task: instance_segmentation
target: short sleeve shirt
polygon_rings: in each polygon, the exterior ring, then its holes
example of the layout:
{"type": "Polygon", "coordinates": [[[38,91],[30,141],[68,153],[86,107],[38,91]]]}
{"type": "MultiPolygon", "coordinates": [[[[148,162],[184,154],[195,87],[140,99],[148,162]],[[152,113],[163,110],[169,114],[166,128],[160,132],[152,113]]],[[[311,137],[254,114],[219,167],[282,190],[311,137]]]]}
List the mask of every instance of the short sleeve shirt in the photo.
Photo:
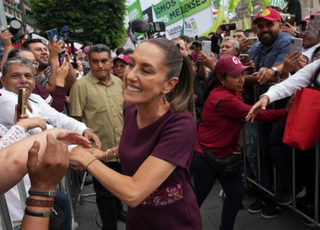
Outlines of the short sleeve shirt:
{"type": "MultiPolygon", "coordinates": [[[[259,71],[259,69],[263,67],[267,68],[271,68],[275,63],[283,63],[284,60],[286,56],[289,52],[289,46],[291,39],[291,35],[287,33],[280,32],[277,38],[270,48],[267,50],[263,50],[263,46],[260,42],[255,44],[251,49],[249,55],[255,66],[255,71],[259,71]]],[[[258,95],[260,95],[264,93],[269,89],[270,85],[269,83],[262,85],[258,85],[258,95]]]]}
{"type": "Polygon", "coordinates": [[[289,52],[289,46],[291,38],[291,37],[292,36],[287,33],[280,32],[276,40],[273,44],[269,49],[264,51],[260,42],[256,43],[251,49],[249,55],[251,59],[254,63],[255,65],[256,71],[263,67],[270,68],[276,63],[283,63],[284,60],[286,56],[289,52]]]}
{"type": "Polygon", "coordinates": [[[190,167],[194,145],[196,138],[196,130],[195,121],[189,113],[178,113],[171,109],[167,112],[155,122],[143,128],[139,129],[136,120],[137,109],[135,105],[130,105],[126,109],[124,128],[119,147],[119,155],[124,175],[133,176],[144,161],[151,155],[173,164],[177,166],[170,176],[159,186],[157,190],[148,196],[141,204],[134,208],[128,208],[126,224],[126,230],[134,229],[145,230],[153,229],[154,230],[173,229],[178,230],[190,230],[201,229],[201,217],[195,196],[190,183],[190,167]]]}
{"type": "Polygon", "coordinates": [[[112,75],[111,74],[107,85],[102,83],[89,72],[86,76],[78,80],[72,87],[70,93],[70,116],[81,117],[82,121],[96,134],[99,136],[102,144],[102,150],[105,151],[109,148],[116,146],[118,146],[123,126],[123,112],[124,108],[123,87],[122,81],[118,78],[112,75]]]}

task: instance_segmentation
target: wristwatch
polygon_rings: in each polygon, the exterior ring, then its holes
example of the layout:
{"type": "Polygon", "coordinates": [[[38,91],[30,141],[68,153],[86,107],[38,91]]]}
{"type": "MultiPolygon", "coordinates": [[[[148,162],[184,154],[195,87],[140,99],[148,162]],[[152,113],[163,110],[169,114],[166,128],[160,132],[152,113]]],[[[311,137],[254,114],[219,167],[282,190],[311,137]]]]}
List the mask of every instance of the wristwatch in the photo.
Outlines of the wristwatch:
{"type": "Polygon", "coordinates": [[[55,197],[57,194],[57,190],[51,191],[35,191],[29,190],[28,193],[30,195],[40,196],[55,197]]]}
{"type": "Polygon", "coordinates": [[[271,69],[274,73],[274,76],[278,76],[279,74],[279,72],[277,68],[275,67],[271,67],[271,69]]]}

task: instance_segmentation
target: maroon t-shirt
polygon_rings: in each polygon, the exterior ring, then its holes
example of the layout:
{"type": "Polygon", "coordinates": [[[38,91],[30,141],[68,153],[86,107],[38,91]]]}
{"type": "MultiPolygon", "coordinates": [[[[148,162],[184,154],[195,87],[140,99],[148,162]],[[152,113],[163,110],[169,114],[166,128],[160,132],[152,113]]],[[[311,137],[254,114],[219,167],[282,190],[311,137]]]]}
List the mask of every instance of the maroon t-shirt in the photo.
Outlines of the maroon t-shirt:
{"type": "Polygon", "coordinates": [[[137,110],[135,105],[129,105],[126,109],[124,127],[119,147],[119,153],[124,175],[133,176],[144,161],[151,155],[171,163],[177,166],[173,172],[156,191],[151,194],[139,205],[135,208],[128,208],[126,223],[126,229],[153,230],[175,229],[176,230],[201,230],[201,218],[200,213],[193,190],[190,184],[190,167],[194,145],[196,138],[196,128],[194,119],[189,113],[178,113],[171,109],[167,112],[155,122],[143,128],[139,129],[136,121],[137,110]]]}
{"type": "MultiPolygon", "coordinates": [[[[230,91],[221,86],[219,86],[210,92],[210,94],[205,103],[202,112],[202,116],[198,131],[198,140],[195,147],[195,151],[202,153],[204,153],[198,143],[198,141],[209,151],[220,157],[227,157],[235,151],[240,152],[241,150],[239,143],[239,138],[242,126],[249,111],[250,111],[251,107],[243,102],[240,94],[235,92],[230,91]]],[[[257,121],[271,122],[276,122],[287,116],[287,112],[284,108],[279,110],[261,110],[254,119],[257,121]]]]}

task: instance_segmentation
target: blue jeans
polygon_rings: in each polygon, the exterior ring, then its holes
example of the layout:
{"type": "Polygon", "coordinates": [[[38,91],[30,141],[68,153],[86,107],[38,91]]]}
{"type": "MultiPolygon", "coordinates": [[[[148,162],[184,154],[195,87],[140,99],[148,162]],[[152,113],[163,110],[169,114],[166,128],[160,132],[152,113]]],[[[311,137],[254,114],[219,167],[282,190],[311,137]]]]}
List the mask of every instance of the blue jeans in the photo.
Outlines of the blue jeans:
{"type": "Polygon", "coordinates": [[[57,195],[55,198],[54,202],[54,206],[55,212],[56,210],[58,214],[53,214],[50,218],[49,230],[71,230],[71,209],[69,201],[69,197],[63,192],[61,190],[57,190],[57,195]]]}
{"type": "Polygon", "coordinates": [[[194,182],[194,189],[199,207],[201,207],[202,204],[207,197],[215,183],[216,179],[219,179],[220,182],[226,195],[222,210],[221,223],[220,230],[232,230],[234,225],[235,219],[240,208],[241,208],[244,195],[244,190],[242,182],[241,169],[233,175],[227,178],[223,176],[213,169],[213,168],[201,154],[195,151],[193,157],[191,167],[191,171],[193,176],[194,182]]]}

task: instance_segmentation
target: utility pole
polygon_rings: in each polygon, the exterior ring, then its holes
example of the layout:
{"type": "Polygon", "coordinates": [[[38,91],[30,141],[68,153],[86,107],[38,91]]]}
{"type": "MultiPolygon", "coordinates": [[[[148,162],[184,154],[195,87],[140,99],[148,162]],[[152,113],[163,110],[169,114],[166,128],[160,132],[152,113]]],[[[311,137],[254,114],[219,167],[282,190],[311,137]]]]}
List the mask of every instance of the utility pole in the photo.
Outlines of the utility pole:
{"type": "Polygon", "coordinates": [[[7,28],[7,23],[5,14],[3,0],[0,0],[0,29],[2,26],[2,30],[3,29],[7,28]]]}

